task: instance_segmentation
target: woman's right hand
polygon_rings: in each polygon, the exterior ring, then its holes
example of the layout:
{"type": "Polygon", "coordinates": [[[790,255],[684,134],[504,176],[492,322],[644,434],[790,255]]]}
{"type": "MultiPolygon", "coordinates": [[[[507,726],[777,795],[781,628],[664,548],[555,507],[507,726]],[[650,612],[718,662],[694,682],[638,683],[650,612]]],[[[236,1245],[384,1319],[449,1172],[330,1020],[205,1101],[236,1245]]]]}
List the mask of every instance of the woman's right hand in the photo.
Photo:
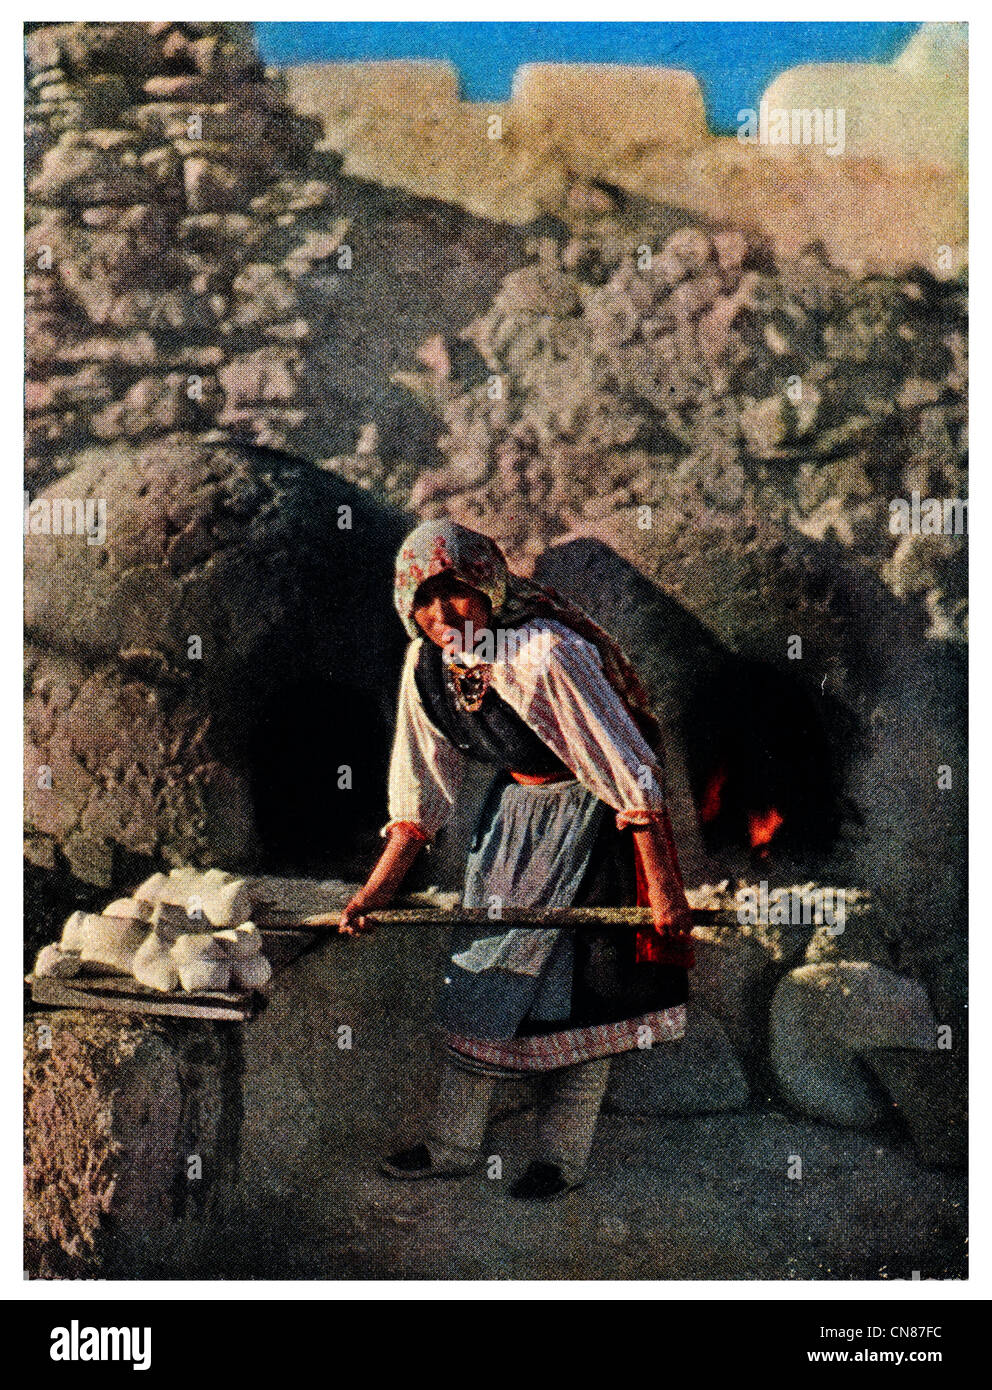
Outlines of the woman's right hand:
{"type": "Polygon", "coordinates": [[[391,832],[387,844],[366,883],[358,890],[337,919],[338,935],[353,936],[372,929],[367,922],[367,914],[377,908],[384,908],[391,902],[407,871],[416,858],[424,842],[423,834],[409,832],[401,822],[391,832]]]}
{"type": "Polygon", "coordinates": [[[364,900],[356,897],[347,904],[341,913],[338,923],[338,935],[354,936],[362,931],[371,930],[371,926],[366,925],[366,914],[369,910],[368,905],[364,900]]]}

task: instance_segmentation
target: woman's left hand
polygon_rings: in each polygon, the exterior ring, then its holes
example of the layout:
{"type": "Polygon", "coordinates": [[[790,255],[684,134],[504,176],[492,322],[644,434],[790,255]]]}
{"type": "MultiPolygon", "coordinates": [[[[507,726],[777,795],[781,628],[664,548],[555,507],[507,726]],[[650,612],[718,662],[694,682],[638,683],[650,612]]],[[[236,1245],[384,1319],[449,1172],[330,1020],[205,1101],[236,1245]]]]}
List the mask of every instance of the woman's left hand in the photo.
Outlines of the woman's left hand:
{"type": "Polygon", "coordinates": [[[638,844],[648,891],[648,897],[655,929],[663,934],[674,929],[691,930],[691,915],[678,871],[673,869],[667,850],[666,839],[659,826],[653,823],[649,826],[632,828],[638,844]]]}
{"type": "Polygon", "coordinates": [[[311,925],[324,926],[337,926],[338,935],[353,936],[372,929],[366,915],[374,909],[388,906],[409,868],[416,858],[425,841],[425,836],[415,828],[411,831],[401,821],[392,829],[386,846],[365,884],[359,888],[340,914],[326,914],[308,920],[311,925]]]}

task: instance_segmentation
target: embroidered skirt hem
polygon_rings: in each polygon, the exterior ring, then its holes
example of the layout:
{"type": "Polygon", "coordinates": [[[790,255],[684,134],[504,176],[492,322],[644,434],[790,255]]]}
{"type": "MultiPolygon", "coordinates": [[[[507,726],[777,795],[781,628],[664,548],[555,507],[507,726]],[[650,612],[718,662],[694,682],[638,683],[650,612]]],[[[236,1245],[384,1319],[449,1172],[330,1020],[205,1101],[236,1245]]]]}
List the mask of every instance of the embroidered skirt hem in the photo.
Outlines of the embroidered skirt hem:
{"type": "Polygon", "coordinates": [[[681,1004],[615,1022],[509,1039],[475,1038],[448,1032],[442,1033],[449,1050],[460,1062],[483,1064],[480,1069],[496,1069],[497,1073],[541,1072],[551,1070],[633,1050],[645,1045],[645,1029],[649,1030],[650,1044],[678,1041],[684,1036],[686,1028],[686,1005],[681,1004]]]}

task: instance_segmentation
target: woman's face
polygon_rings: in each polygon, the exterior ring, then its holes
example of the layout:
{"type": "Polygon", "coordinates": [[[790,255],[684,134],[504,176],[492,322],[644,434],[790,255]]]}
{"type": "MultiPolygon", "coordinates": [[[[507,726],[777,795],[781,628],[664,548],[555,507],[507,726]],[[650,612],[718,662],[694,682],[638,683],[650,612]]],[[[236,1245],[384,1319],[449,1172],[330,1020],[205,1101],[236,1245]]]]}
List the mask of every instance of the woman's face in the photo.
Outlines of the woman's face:
{"type": "Polygon", "coordinates": [[[450,575],[442,574],[425,581],[418,588],[414,598],[413,617],[427,638],[439,646],[450,646],[456,639],[464,650],[470,649],[479,630],[488,628],[491,616],[491,603],[482,593],[450,575]],[[467,623],[472,624],[472,634],[466,634],[467,623]]]}

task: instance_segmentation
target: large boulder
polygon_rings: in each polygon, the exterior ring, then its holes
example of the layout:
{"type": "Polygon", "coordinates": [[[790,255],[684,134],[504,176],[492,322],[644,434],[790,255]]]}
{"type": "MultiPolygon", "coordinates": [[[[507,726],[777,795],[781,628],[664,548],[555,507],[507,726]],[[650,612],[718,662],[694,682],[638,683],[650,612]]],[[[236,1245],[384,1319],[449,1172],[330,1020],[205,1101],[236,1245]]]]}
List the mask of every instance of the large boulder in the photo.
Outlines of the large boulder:
{"type": "Polygon", "coordinates": [[[938,1024],[922,986],[916,981],[867,963],[808,964],[789,973],[779,984],[772,1002],[770,1021],[770,1059],[777,1083],[784,1097],[802,1113],[840,1125],[867,1127],[879,1121],[891,1108],[862,1062],[871,1049],[901,1049],[934,1053],[938,1046],[938,1024]]]}
{"type": "Polygon", "coordinates": [[[174,864],[245,863],[258,847],[258,801],[267,798],[270,826],[306,803],[315,807],[311,834],[333,836],[334,796],[353,814],[384,820],[382,775],[404,638],[390,604],[392,560],[405,524],[363,492],[306,463],[262,449],[176,437],[141,448],[117,445],[84,453],[73,470],[35,498],[26,547],[26,623],[29,642],[27,705],[27,814],[33,857],[43,864],[54,846],[64,851],[76,876],[100,884],[112,882],[114,848],[174,864]],[[102,504],[106,534],[46,534],[58,500],[102,504]],[[315,783],[349,760],[355,737],[368,739],[350,791],[315,783]]]}

